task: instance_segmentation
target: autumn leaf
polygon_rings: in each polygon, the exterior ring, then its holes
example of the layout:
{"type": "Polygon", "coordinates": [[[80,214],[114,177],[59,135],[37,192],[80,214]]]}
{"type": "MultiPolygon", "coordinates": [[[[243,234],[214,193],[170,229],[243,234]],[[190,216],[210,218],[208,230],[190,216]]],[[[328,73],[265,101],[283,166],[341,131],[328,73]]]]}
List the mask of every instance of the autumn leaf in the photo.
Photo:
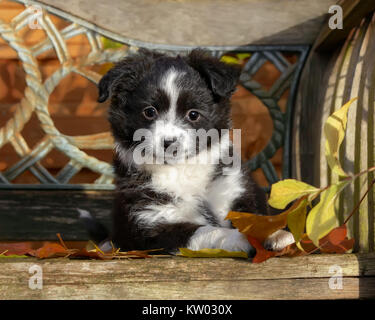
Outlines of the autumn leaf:
{"type": "Polygon", "coordinates": [[[291,202],[295,200],[304,196],[314,196],[318,194],[321,190],[315,187],[300,181],[293,179],[286,179],[276,183],[271,186],[271,192],[269,200],[269,204],[273,207],[279,209],[283,209],[291,202]]]}
{"type": "Polygon", "coordinates": [[[237,53],[236,56],[239,60],[243,60],[242,61],[251,57],[251,53],[243,52],[241,53],[237,53]]]}
{"type": "Polygon", "coordinates": [[[221,61],[228,64],[240,64],[240,62],[236,57],[228,56],[230,55],[225,55],[221,57],[220,60],[221,61]]]}
{"type": "Polygon", "coordinates": [[[300,241],[295,243],[295,244],[300,250],[304,252],[309,253],[316,251],[317,251],[317,248],[313,243],[308,237],[306,233],[304,233],[301,238],[300,241]]]}
{"type": "Polygon", "coordinates": [[[36,257],[40,259],[62,257],[76,258],[99,259],[104,260],[119,259],[148,258],[161,256],[165,257],[171,255],[150,255],[151,252],[156,252],[163,249],[137,250],[123,252],[119,249],[114,248],[113,244],[108,252],[104,252],[93,242],[74,241],[68,242],[69,246],[64,242],[60,234],[56,234],[59,239],[59,243],[53,242],[24,242],[16,243],[12,242],[8,243],[0,243],[0,258],[7,257],[25,257],[29,256],[36,257]],[[37,244],[40,248],[36,247],[37,244]]]}
{"type": "Polygon", "coordinates": [[[0,254],[0,258],[28,258],[28,256],[24,255],[17,255],[13,254],[9,255],[4,255],[6,254],[2,253],[0,254]]]}
{"type": "Polygon", "coordinates": [[[232,221],[233,226],[237,228],[240,232],[253,237],[257,239],[262,242],[270,235],[275,232],[285,227],[287,223],[287,219],[288,211],[281,214],[272,216],[263,216],[255,214],[249,213],[230,211],[225,219],[228,219],[232,221]]]}
{"type": "Polygon", "coordinates": [[[101,37],[101,38],[103,49],[116,49],[120,48],[124,46],[124,44],[115,41],[105,37],[101,37]]]}
{"type": "Polygon", "coordinates": [[[308,254],[320,251],[320,252],[325,253],[345,253],[353,248],[354,243],[354,239],[348,239],[346,235],[347,235],[347,229],[345,224],[336,228],[335,228],[329,232],[326,236],[319,240],[319,247],[315,246],[313,242],[308,238],[307,234],[304,234],[299,244],[296,244],[299,249],[305,251],[305,254],[308,254]]]}
{"type": "Polygon", "coordinates": [[[237,64],[242,65],[245,61],[245,59],[247,59],[252,55],[249,53],[238,53],[233,56],[231,55],[224,55],[220,58],[220,62],[221,61],[228,64],[237,64]]]}
{"type": "Polygon", "coordinates": [[[321,242],[326,240],[335,245],[339,245],[342,241],[346,239],[347,233],[347,229],[346,225],[343,225],[334,229],[323,238],[319,241],[321,242]]]}
{"type": "Polygon", "coordinates": [[[295,207],[291,210],[290,211],[287,217],[287,224],[290,231],[292,233],[296,243],[300,241],[304,233],[306,221],[307,208],[308,204],[306,197],[302,197],[298,202],[295,207]]]}
{"type": "MultiPolygon", "coordinates": [[[[262,242],[266,239],[272,234],[277,231],[284,228],[287,224],[288,215],[296,210],[301,210],[300,206],[302,199],[300,199],[293,204],[289,209],[282,213],[277,215],[268,215],[268,216],[249,213],[232,211],[228,213],[227,217],[224,219],[228,219],[232,221],[233,226],[237,228],[240,232],[257,239],[262,242]]],[[[292,219],[293,221],[292,223],[297,221],[292,219]]],[[[296,234],[299,231],[295,230],[296,234]]]]}
{"type": "MultiPolygon", "coordinates": [[[[340,226],[335,211],[338,198],[341,192],[352,179],[348,178],[325,188],[317,188],[306,183],[291,179],[280,181],[272,185],[269,201],[270,206],[279,209],[283,209],[290,203],[298,199],[288,210],[274,217],[256,215],[237,212],[230,212],[227,217],[238,230],[247,235],[253,246],[258,248],[255,261],[263,261],[272,256],[278,255],[264,249],[261,244],[267,237],[287,224],[296,242],[293,247],[287,248],[297,254],[304,252],[308,253],[317,251],[326,252],[346,252],[353,247],[354,239],[346,238],[346,226],[340,226]],[[320,195],[319,202],[312,208],[307,217],[307,206],[320,195]]],[[[343,177],[348,176],[340,166],[339,149],[345,135],[348,109],[355,99],[355,97],[328,118],[324,128],[326,139],[326,153],[327,161],[332,171],[343,177]]]]}
{"type": "Polygon", "coordinates": [[[55,257],[64,256],[68,255],[68,250],[61,245],[57,243],[46,243],[40,248],[39,249],[28,252],[28,254],[36,257],[41,259],[46,258],[50,258],[55,257]]]}
{"type": "Polygon", "coordinates": [[[223,257],[230,258],[243,258],[247,259],[248,257],[247,253],[242,251],[228,251],[221,249],[213,249],[207,248],[199,250],[196,251],[185,248],[179,248],[180,252],[179,256],[194,258],[225,258],[223,257]]]}
{"type": "Polygon", "coordinates": [[[276,255],[276,251],[270,251],[266,250],[258,239],[254,237],[248,236],[248,240],[252,247],[256,250],[256,254],[252,260],[253,263],[259,263],[263,262],[276,255]]]}
{"type": "Polygon", "coordinates": [[[354,244],[354,239],[348,239],[346,235],[347,233],[346,225],[333,229],[333,230],[319,241],[319,247],[315,246],[312,241],[308,238],[307,234],[303,234],[299,244],[295,243],[289,245],[280,251],[270,251],[266,250],[258,239],[248,236],[248,241],[256,249],[256,254],[252,261],[255,263],[261,263],[272,257],[294,257],[306,255],[320,251],[323,253],[345,253],[352,249],[354,244]]]}
{"type": "Polygon", "coordinates": [[[332,244],[331,242],[325,243],[322,242],[320,250],[323,253],[337,253],[341,254],[346,253],[353,248],[355,241],[354,237],[350,239],[345,239],[340,243],[337,245],[332,244]]]}
{"type": "Polygon", "coordinates": [[[347,123],[347,116],[348,110],[351,105],[358,98],[353,98],[338,110],[328,117],[324,127],[324,132],[326,139],[325,149],[325,153],[328,164],[332,171],[343,177],[347,176],[347,173],[345,173],[340,164],[339,155],[339,150],[342,142],[345,136],[345,132],[347,123]]]}
{"type": "Polygon", "coordinates": [[[295,243],[291,244],[284,248],[280,251],[270,251],[265,249],[260,241],[253,237],[249,236],[247,237],[249,242],[253,247],[256,251],[256,254],[252,260],[253,263],[260,263],[265,261],[273,257],[279,257],[283,256],[288,257],[292,257],[299,256],[305,254],[305,253],[296,247],[295,243]]]}
{"type": "MultiPolygon", "coordinates": [[[[87,258],[104,260],[123,259],[131,259],[138,258],[142,259],[156,257],[149,254],[152,252],[156,252],[162,250],[162,249],[137,250],[127,251],[121,251],[121,249],[116,249],[111,241],[110,246],[112,247],[104,251],[100,248],[93,241],[89,241],[85,248],[80,248],[82,249],[70,253],[69,257],[76,258],[87,258]]],[[[170,255],[156,255],[161,256],[165,257],[170,255]]]]}
{"type": "Polygon", "coordinates": [[[320,247],[320,251],[324,253],[345,253],[353,248],[354,244],[354,239],[347,239],[347,228],[345,224],[332,230],[324,237],[319,241],[320,247]]]}
{"type": "Polygon", "coordinates": [[[333,229],[339,226],[339,222],[335,212],[335,206],[338,199],[340,193],[350,181],[342,181],[338,183],[333,185],[332,185],[320,194],[320,199],[319,203],[312,208],[307,217],[306,222],[306,232],[308,236],[313,242],[317,246],[319,246],[319,240],[326,235],[333,229]]]}

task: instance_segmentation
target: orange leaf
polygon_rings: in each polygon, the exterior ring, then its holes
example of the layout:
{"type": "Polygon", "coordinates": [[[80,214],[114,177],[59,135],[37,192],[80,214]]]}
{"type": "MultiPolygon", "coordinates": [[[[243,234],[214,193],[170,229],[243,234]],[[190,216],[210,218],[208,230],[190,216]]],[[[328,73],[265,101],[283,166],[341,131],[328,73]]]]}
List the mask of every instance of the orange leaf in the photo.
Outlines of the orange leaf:
{"type": "Polygon", "coordinates": [[[285,227],[287,223],[287,212],[278,215],[272,216],[262,216],[254,214],[230,211],[226,218],[231,220],[234,227],[236,227],[240,232],[257,239],[262,242],[270,235],[275,232],[285,227]]]}
{"type": "Polygon", "coordinates": [[[72,241],[64,242],[60,234],[56,234],[59,239],[59,243],[53,242],[36,241],[28,242],[10,242],[0,243],[0,254],[4,256],[22,256],[27,255],[36,257],[41,259],[48,258],[62,257],[79,258],[86,258],[107,260],[111,259],[132,258],[152,258],[150,253],[162,250],[163,249],[140,250],[135,250],[126,252],[122,252],[118,249],[113,248],[108,252],[104,252],[94,244],[94,249],[92,250],[87,249],[88,243],[81,241],[80,242],[72,241]]]}
{"type": "Polygon", "coordinates": [[[237,228],[240,232],[257,239],[262,242],[266,239],[272,234],[277,231],[284,228],[287,224],[287,218],[288,214],[296,208],[304,198],[302,198],[295,202],[289,209],[282,213],[277,215],[268,216],[264,216],[250,213],[239,212],[233,211],[229,212],[226,218],[232,221],[233,226],[237,228]]]}
{"type": "Polygon", "coordinates": [[[317,250],[317,248],[312,241],[312,240],[309,239],[306,233],[304,233],[300,241],[300,244],[302,248],[303,248],[306,253],[309,253],[317,250]]]}
{"type": "Polygon", "coordinates": [[[272,257],[273,257],[278,253],[275,251],[269,251],[265,249],[259,240],[253,237],[249,236],[247,237],[249,242],[256,250],[256,254],[252,260],[253,263],[260,263],[265,261],[272,257]]]}
{"type": "Polygon", "coordinates": [[[40,248],[36,250],[29,252],[29,254],[39,258],[47,258],[66,255],[69,253],[62,245],[55,243],[46,243],[40,248]]]}
{"type": "Polygon", "coordinates": [[[319,240],[320,251],[326,253],[345,253],[349,250],[353,248],[355,242],[354,238],[350,239],[347,238],[347,228],[345,224],[336,228],[335,228],[329,232],[326,236],[319,240]]]}
{"type": "Polygon", "coordinates": [[[349,250],[353,248],[355,242],[354,238],[350,239],[347,239],[343,240],[340,244],[336,245],[333,244],[329,242],[321,244],[320,251],[324,253],[345,253],[349,250]]]}
{"type": "Polygon", "coordinates": [[[342,226],[335,228],[330,232],[323,238],[321,240],[325,239],[325,241],[327,240],[334,245],[338,245],[343,241],[344,241],[347,235],[347,230],[346,225],[342,225],[342,226]]]}
{"type": "Polygon", "coordinates": [[[248,236],[248,240],[252,246],[256,249],[256,254],[252,261],[252,262],[256,263],[260,263],[272,257],[281,257],[279,256],[294,257],[303,255],[307,254],[306,253],[302,251],[297,247],[295,243],[291,244],[284,248],[280,251],[270,251],[266,250],[260,242],[256,239],[252,237],[248,236]]]}

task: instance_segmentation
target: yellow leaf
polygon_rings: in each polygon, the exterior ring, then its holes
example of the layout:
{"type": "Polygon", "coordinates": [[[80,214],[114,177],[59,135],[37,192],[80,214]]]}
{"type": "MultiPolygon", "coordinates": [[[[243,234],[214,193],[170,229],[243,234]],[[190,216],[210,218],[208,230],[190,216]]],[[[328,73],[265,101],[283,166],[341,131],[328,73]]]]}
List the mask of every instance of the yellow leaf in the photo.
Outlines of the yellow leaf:
{"type": "Polygon", "coordinates": [[[228,64],[240,64],[240,61],[236,58],[231,56],[225,55],[221,57],[220,61],[221,61],[228,64]]]}
{"type": "Polygon", "coordinates": [[[297,244],[301,240],[303,233],[304,235],[304,230],[306,221],[306,217],[308,202],[305,196],[299,202],[294,209],[289,212],[287,219],[287,224],[290,231],[292,233],[297,244]]]}
{"type": "Polygon", "coordinates": [[[185,248],[179,248],[180,252],[179,256],[181,256],[193,258],[201,257],[206,258],[216,258],[229,257],[242,258],[246,258],[247,260],[248,256],[247,253],[242,251],[228,251],[221,249],[211,249],[207,248],[196,251],[185,248]]]}
{"type": "Polygon", "coordinates": [[[239,60],[245,60],[246,58],[250,58],[251,56],[251,54],[249,53],[237,53],[236,56],[239,60]]]}
{"type": "Polygon", "coordinates": [[[124,45],[123,44],[110,39],[109,38],[101,37],[101,40],[103,45],[103,49],[115,49],[120,48],[124,45]]]}
{"type": "Polygon", "coordinates": [[[269,204],[273,207],[279,209],[283,209],[291,202],[301,197],[308,195],[315,195],[319,193],[320,189],[305,183],[292,179],[286,179],[276,183],[271,186],[271,192],[269,200],[269,204]]]}
{"type": "Polygon", "coordinates": [[[320,200],[318,204],[312,208],[307,217],[306,222],[306,232],[308,236],[313,242],[317,246],[319,246],[319,240],[330,232],[334,228],[339,227],[339,222],[335,212],[335,205],[340,193],[344,188],[350,181],[342,181],[338,183],[330,186],[328,189],[323,191],[320,195],[320,200]]]}
{"type": "Polygon", "coordinates": [[[324,126],[324,132],[326,139],[325,149],[325,153],[328,164],[332,171],[343,177],[347,176],[347,173],[345,173],[340,164],[339,157],[339,149],[345,135],[346,126],[347,122],[347,116],[348,110],[353,101],[354,101],[358,98],[353,98],[342,107],[331,115],[327,120],[324,126]]]}
{"type": "Polygon", "coordinates": [[[23,255],[0,255],[0,258],[30,258],[29,256],[23,255]]]}

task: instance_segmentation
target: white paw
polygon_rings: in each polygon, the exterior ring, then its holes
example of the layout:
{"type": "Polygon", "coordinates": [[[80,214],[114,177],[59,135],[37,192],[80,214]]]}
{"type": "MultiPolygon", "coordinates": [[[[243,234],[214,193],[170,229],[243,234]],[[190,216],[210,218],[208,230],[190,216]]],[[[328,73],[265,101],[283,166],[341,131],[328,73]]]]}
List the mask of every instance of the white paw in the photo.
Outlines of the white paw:
{"type": "Polygon", "coordinates": [[[228,229],[228,231],[225,237],[222,241],[220,245],[221,249],[223,249],[229,251],[240,251],[249,252],[252,247],[251,246],[248,241],[246,237],[236,229],[228,229]]]}
{"type": "Polygon", "coordinates": [[[279,251],[283,249],[287,246],[295,242],[293,235],[289,232],[284,230],[278,230],[271,235],[265,240],[263,245],[265,249],[275,251],[279,251]]]}
{"type": "Polygon", "coordinates": [[[191,238],[189,242],[187,247],[192,250],[200,250],[206,248],[216,248],[223,249],[229,251],[243,251],[248,253],[252,251],[252,247],[249,243],[246,237],[236,229],[223,228],[221,227],[204,226],[199,228],[194,234],[191,238]]]}

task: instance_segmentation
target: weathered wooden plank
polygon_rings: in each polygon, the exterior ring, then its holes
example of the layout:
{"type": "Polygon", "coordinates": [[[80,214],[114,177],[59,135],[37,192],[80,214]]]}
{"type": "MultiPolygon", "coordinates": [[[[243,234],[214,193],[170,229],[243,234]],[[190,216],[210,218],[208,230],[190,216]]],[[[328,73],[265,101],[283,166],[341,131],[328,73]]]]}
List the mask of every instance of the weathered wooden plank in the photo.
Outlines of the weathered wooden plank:
{"type": "Polygon", "coordinates": [[[221,281],[157,282],[142,283],[142,282],[120,284],[116,283],[96,284],[68,284],[56,286],[44,285],[42,290],[29,290],[26,284],[14,286],[8,285],[1,286],[0,299],[9,299],[26,300],[33,299],[53,300],[60,299],[78,300],[85,299],[120,299],[133,300],[153,299],[157,300],[172,299],[184,299],[193,300],[197,299],[214,300],[233,300],[240,299],[255,300],[278,299],[282,300],[289,299],[297,300],[318,299],[344,299],[375,298],[375,278],[371,278],[361,285],[361,278],[344,278],[342,290],[329,290],[327,279],[286,279],[269,281],[267,280],[221,281]]]}
{"type": "Polygon", "coordinates": [[[227,259],[198,259],[176,258],[116,261],[77,261],[61,259],[48,260],[24,259],[20,260],[10,259],[0,259],[4,271],[0,275],[0,299],[164,299],[328,299],[351,298],[368,298],[375,297],[375,255],[314,255],[296,258],[273,258],[262,264],[252,264],[245,260],[227,259]],[[35,264],[41,265],[43,272],[43,290],[28,289],[29,267],[35,264]],[[343,276],[342,289],[333,290],[329,288],[328,281],[334,275],[328,271],[331,265],[341,266],[343,276]]]}
{"type": "MultiPolygon", "coordinates": [[[[122,42],[127,42],[127,39],[159,44],[197,46],[227,45],[234,46],[250,44],[312,44],[324,22],[330,5],[334,4],[337,0],[285,0],[281,1],[269,0],[234,0],[168,1],[162,0],[154,1],[144,0],[116,1],[106,2],[98,0],[68,0],[64,1],[54,0],[44,0],[40,1],[26,1],[31,4],[35,3],[44,5],[51,11],[63,17],[77,21],[82,25],[122,42]]],[[[26,0],[16,0],[21,3],[26,0]]]]}
{"type": "MultiPolygon", "coordinates": [[[[11,269],[16,273],[20,273],[27,269],[29,265],[38,264],[48,271],[53,271],[57,273],[54,277],[56,283],[66,281],[65,274],[69,274],[69,282],[76,282],[95,283],[96,276],[101,276],[103,280],[111,280],[119,282],[136,282],[141,280],[145,282],[162,281],[202,281],[225,280],[231,279],[235,281],[246,280],[264,280],[306,278],[328,278],[332,276],[328,269],[333,265],[341,266],[343,276],[350,277],[362,276],[367,277],[375,276],[375,253],[370,254],[317,254],[291,258],[276,258],[270,259],[260,264],[254,264],[245,259],[186,258],[177,257],[129,260],[113,260],[109,261],[56,259],[40,260],[32,258],[22,259],[0,259],[0,263],[7,269],[11,269]]],[[[16,276],[11,274],[0,274],[0,281],[9,281],[13,283],[18,281],[16,276]]]]}
{"type": "Polygon", "coordinates": [[[85,230],[79,220],[76,208],[85,209],[89,211],[103,223],[108,226],[110,225],[110,212],[112,207],[113,191],[88,191],[66,190],[0,190],[0,240],[57,240],[56,233],[61,233],[64,240],[87,240],[88,237],[85,230]]]}

